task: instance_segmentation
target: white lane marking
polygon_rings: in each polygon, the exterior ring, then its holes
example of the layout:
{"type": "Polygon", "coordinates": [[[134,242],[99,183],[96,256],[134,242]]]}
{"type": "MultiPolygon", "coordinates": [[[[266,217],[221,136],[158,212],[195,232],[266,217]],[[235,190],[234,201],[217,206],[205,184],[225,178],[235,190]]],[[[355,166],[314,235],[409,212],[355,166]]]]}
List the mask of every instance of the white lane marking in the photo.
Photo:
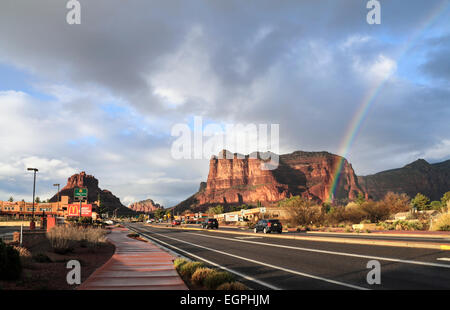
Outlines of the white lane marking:
{"type": "Polygon", "coordinates": [[[251,236],[247,237],[234,237],[237,239],[262,239],[262,237],[254,237],[251,236]]]}
{"type": "Polygon", "coordinates": [[[436,263],[406,260],[392,258],[373,256],[356,254],[343,252],[339,252],[324,250],[291,246],[282,245],[259,242],[255,241],[239,240],[232,238],[213,236],[203,234],[193,233],[188,232],[188,234],[196,235],[204,237],[220,239],[228,240],[238,242],[242,242],[275,247],[306,251],[319,253],[336,255],[354,257],[379,260],[388,261],[407,264],[412,264],[428,266],[446,268],[450,268],[450,265],[436,263]]]}
{"type": "Polygon", "coordinates": [[[282,289],[278,287],[252,277],[241,273],[218,264],[196,255],[172,245],[165,242],[157,238],[152,237],[136,230],[135,231],[140,233],[144,235],[146,237],[155,241],[163,244],[167,246],[189,255],[190,256],[201,260],[209,264],[237,275],[245,279],[256,283],[266,287],[270,289],[277,290],[282,290],[282,289]]]}
{"type": "MultiPolygon", "coordinates": [[[[151,232],[154,234],[173,240],[201,248],[214,252],[232,257],[251,262],[257,264],[276,269],[286,272],[318,280],[324,281],[330,283],[347,287],[360,290],[370,290],[367,288],[363,287],[342,282],[313,275],[304,273],[289,269],[258,261],[240,256],[228,253],[199,245],[186,241],[164,235],[159,233],[151,232]]],[[[238,241],[244,241],[242,240],[235,240],[238,241]]],[[[187,253],[189,252],[183,251],[187,253]]]]}
{"type": "Polygon", "coordinates": [[[437,260],[444,261],[450,261],[450,258],[437,258],[437,260]]]}

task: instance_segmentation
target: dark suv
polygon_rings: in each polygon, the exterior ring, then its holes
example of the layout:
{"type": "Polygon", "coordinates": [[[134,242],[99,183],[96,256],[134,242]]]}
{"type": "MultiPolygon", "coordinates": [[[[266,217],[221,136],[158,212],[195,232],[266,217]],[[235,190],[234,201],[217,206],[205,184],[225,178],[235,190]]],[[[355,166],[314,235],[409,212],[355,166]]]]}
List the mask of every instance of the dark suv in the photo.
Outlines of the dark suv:
{"type": "Polygon", "coordinates": [[[262,231],[265,233],[269,233],[273,232],[282,233],[282,225],[279,220],[275,219],[270,219],[268,220],[261,220],[257,222],[255,226],[254,231],[256,234],[258,231],[262,231]]]}
{"type": "Polygon", "coordinates": [[[211,229],[215,228],[218,229],[219,227],[219,225],[217,219],[211,218],[213,219],[208,219],[206,220],[201,224],[203,229],[207,229],[211,228],[211,229]]]}

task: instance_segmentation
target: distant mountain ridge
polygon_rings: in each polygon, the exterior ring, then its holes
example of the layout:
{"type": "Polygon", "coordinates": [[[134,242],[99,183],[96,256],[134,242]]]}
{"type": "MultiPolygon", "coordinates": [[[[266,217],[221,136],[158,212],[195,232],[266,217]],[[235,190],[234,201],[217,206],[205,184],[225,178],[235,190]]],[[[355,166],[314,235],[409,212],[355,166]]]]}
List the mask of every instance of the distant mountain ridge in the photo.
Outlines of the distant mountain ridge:
{"type": "Polygon", "coordinates": [[[450,160],[438,163],[431,164],[422,158],[417,160],[400,168],[392,169],[365,176],[358,176],[358,181],[363,190],[367,193],[368,197],[377,200],[382,199],[386,193],[390,191],[398,193],[405,193],[413,198],[417,193],[421,193],[427,196],[432,200],[439,200],[445,192],[450,191],[450,160]]]}
{"type": "Polygon", "coordinates": [[[140,201],[131,204],[127,207],[134,211],[137,212],[149,213],[154,211],[158,209],[163,209],[164,207],[157,203],[156,203],[151,199],[148,199],[140,201]]]}

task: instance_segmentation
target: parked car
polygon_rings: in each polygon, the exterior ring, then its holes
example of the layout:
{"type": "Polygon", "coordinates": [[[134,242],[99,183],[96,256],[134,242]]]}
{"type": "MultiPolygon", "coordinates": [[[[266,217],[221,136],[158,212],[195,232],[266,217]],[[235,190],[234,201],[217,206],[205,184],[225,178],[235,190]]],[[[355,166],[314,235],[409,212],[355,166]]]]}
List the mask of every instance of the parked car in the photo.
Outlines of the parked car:
{"type": "Polygon", "coordinates": [[[273,232],[282,233],[282,225],[280,221],[276,219],[268,219],[266,220],[261,220],[256,223],[254,230],[255,233],[262,231],[265,233],[269,233],[273,232]]]}
{"type": "Polygon", "coordinates": [[[172,226],[176,226],[181,224],[182,223],[178,220],[173,220],[172,222],[172,226]]]}
{"type": "Polygon", "coordinates": [[[217,219],[211,218],[209,219],[207,219],[201,224],[203,229],[207,229],[211,228],[211,229],[215,228],[218,229],[219,227],[219,225],[217,219]]]}

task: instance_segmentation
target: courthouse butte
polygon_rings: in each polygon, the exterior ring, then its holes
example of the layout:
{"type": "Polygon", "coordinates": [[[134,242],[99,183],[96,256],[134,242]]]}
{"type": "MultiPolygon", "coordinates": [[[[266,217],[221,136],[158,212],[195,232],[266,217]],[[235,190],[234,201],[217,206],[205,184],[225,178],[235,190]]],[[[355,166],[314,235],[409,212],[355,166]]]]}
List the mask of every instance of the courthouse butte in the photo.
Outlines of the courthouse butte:
{"type": "Polygon", "coordinates": [[[198,192],[186,200],[175,206],[176,212],[191,208],[219,204],[255,204],[259,202],[263,204],[278,201],[288,197],[297,195],[320,202],[326,201],[329,197],[335,170],[340,161],[343,160],[342,170],[334,197],[336,199],[355,199],[359,193],[364,193],[358,183],[357,177],[351,165],[340,156],[325,152],[307,152],[299,151],[279,156],[279,167],[273,170],[261,170],[262,158],[267,158],[256,153],[248,155],[232,154],[224,150],[217,156],[213,156],[210,161],[209,174],[206,184],[202,183],[198,192]]]}

